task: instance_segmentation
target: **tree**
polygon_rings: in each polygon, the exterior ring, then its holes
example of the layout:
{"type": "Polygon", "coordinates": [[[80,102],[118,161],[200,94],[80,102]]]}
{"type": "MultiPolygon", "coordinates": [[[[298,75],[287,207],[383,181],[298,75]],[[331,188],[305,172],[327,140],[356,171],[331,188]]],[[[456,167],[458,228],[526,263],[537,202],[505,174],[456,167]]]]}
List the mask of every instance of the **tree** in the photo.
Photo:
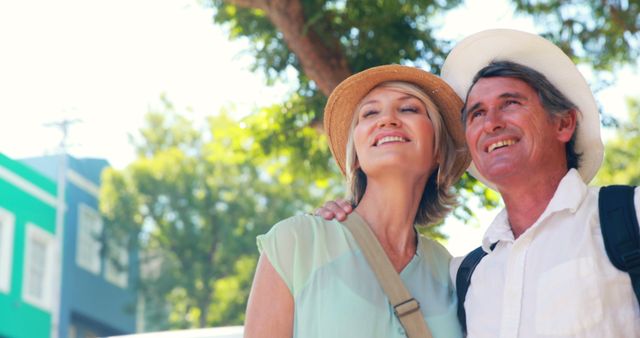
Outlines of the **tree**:
{"type": "MultiPolygon", "coordinates": [[[[436,28],[437,18],[458,5],[462,1],[426,1],[422,0],[390,1],[376,1],[270,0],[212,0],[211,5],[216,9],[214,20],[229,27],[230,38],[247,37],[251,42],[251,51],[256,60],[254,68],[263,70],[270,81],[275,81],[288,66],[297,69],[299,86],[297,91],[283,106],[286,110],[269,112],[267,118],[287,133],[286,144],[274,140],[273,134],[265,133],[266,141],[270,146],[265,150],[291,153],[289,163],[293,165],[302,161],[309,164],[301,171],[296,171],[300,175],[307,175],[309,170],[324,171],[326,176],[337,172],[328,152],[319,153],[309,162],[310,149],[302,142],[297,142],[298,129],[310,126],[320,130],[323,108],[327,97],[337,84],[353,73],[374,66],[391,63],[415,64],[437,74],[451,45],[449,41],[435,38],[433,32],[436,28]],[[330,165],[331,171],[326,171],[326,163],[330,165]]],[[[472,215],[469,201],[475,196],[480,196],[480,204],[486,207],[496,207],[499,197],[479,184],[474,178],[465,175],[458,185],[462,200],[461,206],[453,212],[455,216],[462,219],[469,219],[472,215]]],[[[434,238],[445,238],[438,225],[426,231],[434,238]]]]}
{"type": "Polygon", "coordinates": [[[616,136],[607,142],[605,149],[605,156],[602,168],[600,169],[596,178],[597,183],[601,185],[614,184],[627,184],[640,186],[640,168],[638,165],[640,162],[640,130],[640,100],[636,98],[628,100],[629,114],[629,120],[621,125],[616,136]]]}
{"type": "Polygon", "coordinates": [[[640,22],[638,18],[640,14],[640,3],[636,1],[603,1],[599,0],[579,1],[545,0],[514,0],[517,10],[524,15],[532,15],[543,29],[542,35],[557,43],[567,54],[573,57],[576,61],[591,65],[597,70],[609,71],[618,66],[631,63],[635,64],[640,54],[640,22]]]}
{"type": "Polygon", "coordinates": [[[139,158],[123,170],[108,169],[104,174],[101,195],[101,209],[106,219],[106,227],[109,237],[124,241],[141,252],[143,270],[141,284],[148,316],[156,322],[155,329],[199,327],[242,323],[245,304],[256,260],[255,236],[267,231],[274,223],[310,207],[306,203],[318,204],[330,182],[324,177],[316,183],[312,177],[293,175],[281,157],[265,156],[260,145],[251,134],[260,115],[238,122],[224,114],[209,118],[206,130],[195,129],[187,119],[175,113],[169,102],[165,101],[167,111],[148,114],[146,123],[136,143],[139,158]]]}
{"type": "Polygon", "coordinates": [[[211,5],[216,9],[214,20],[229,27],[231,38],[246,37],[251,41],[252,53],[256,60],[255,67],[263,70],[272,82],[288,67],[294,67],[298,72],[300,86],[297,95],[307,99],[307,105],[313,113],[311,123],[319,126],[325,99],[336,85],[353,73],[373,66],[390,63],[416,63],[437,72],[448,49],[448,43],[434,38],[432,34],[434,18],[459,4],[461,0],[444,2],[419,0],[393,1],[374,1],[272,0],[212,0],[211,5]]]}

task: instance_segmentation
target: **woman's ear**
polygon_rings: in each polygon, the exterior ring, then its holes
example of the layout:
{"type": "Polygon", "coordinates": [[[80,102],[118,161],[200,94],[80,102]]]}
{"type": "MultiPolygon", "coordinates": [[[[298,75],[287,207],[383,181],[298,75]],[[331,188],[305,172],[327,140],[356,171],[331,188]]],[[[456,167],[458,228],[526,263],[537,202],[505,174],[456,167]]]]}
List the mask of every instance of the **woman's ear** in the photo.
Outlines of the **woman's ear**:
{"type": "Polygon", "coordinates": [[[558,139],[559,140],[566,143],[570,141],[577,128],[577,116],[578,112],[574,109],[569,109],[566,114],[557,118],[558,123],[556,131],[558,139]]]}

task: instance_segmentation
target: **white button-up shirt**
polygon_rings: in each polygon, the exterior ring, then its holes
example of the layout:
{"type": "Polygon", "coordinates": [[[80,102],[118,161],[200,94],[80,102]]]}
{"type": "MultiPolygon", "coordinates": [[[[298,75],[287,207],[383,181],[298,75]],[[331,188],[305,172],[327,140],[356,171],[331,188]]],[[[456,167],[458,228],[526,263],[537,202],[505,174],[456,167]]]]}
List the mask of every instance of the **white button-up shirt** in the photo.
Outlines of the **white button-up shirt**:
{"type": "MultiPolygon", "coordinates": [[[[501,211],[487,230],[482,243],[484,251],[489,253],[479,264],[473,274],[465,302],[469,338],[519,338],[538,337],[625,338],[640,337],[640,308],[630,282],[629,275],[616,269],[611,263],[605,251],[598,214],[598,197],[599,187],[587,187],[576,170],[572,169],[563,179],[545,211],[533,225],[515,240],[509,224],[506,210],[501,211]],[[490,245],[497,242],[496,247],[491,252],[490,245]]],[[[640,217],[640,188],[636,188],[634,198],[636,214],[640,217]]],[[[457,258],[451,264],[453,279],[462,258],[457,258]]]]}

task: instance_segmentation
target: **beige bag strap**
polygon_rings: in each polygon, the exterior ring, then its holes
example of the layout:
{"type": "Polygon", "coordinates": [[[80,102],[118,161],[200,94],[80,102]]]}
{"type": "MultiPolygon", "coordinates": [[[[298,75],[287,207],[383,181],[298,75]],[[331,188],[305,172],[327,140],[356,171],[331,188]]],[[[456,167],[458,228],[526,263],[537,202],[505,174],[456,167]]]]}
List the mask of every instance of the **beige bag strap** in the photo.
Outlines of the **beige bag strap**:
{"type": "Polygon", "coordinates": [[[400,277],[393,267],[390,261],[379,242],[368,225],[356,212],[352,212],[346,221],[342,222],[350,231],[360,247],[368,263],[371,267],[394,309],[395,313],[405,330],[409,338],[433,338],[422,315],[418,301],[414,299],[406,288],[400,277]]]}

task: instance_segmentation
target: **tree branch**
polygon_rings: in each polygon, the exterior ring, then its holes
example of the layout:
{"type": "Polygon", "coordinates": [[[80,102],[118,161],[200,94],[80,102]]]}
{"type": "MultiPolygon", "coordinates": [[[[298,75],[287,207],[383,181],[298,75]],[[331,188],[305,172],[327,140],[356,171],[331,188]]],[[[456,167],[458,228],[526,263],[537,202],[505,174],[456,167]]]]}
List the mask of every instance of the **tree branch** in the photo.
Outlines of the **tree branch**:
{"type": "Polygon", "coordinates": [[[314,82],[322,93],[328,96],[339,83],[351,74],[347,60],[337,40],[333,39],[321,39],[312,26],[307,26],[303,8],[300,0],[223,0],[229,3],[243,7],[262,9],[279,31],[283,33],[284,39],[288,47],[297,57],[301,64],[305,74],[314,82]]]}

